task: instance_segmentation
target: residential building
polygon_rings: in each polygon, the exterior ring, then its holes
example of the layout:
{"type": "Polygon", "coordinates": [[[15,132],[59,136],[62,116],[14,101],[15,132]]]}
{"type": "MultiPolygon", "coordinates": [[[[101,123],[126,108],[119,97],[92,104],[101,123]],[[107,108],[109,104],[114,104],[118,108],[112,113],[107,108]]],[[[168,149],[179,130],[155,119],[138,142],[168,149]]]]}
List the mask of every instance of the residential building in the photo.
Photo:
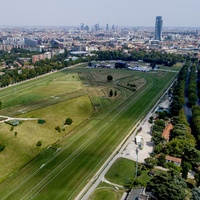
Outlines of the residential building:
{"type": "Polygon", "coordinates": [[[133,188],[129,194],[126,198],[126,200],[137,200],[135,199],[140,200],[148,200],[149,198],[149,197],[145,192],[145,188],[133,188]]]}
{"type": "Polygon", "coordinates": [[[178,166],[180,166],[182,161],[182,159],[180,158],[170,156],[166,155],[165,160],[166,158],[166,162],[172,162],[178,166]]]}
{"type": "Polygon", "coordinates": [[[51,52],[45,52],[44,55],[44,59],[51,59],[52,55],[51,57],[51,52]]]}

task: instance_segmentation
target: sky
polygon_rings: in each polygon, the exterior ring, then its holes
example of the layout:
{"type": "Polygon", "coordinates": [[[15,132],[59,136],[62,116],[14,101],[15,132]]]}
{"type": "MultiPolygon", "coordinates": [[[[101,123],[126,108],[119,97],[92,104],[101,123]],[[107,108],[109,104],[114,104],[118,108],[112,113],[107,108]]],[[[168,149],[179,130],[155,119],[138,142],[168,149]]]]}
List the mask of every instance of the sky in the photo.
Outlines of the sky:
{"type": "Polygon", "coordinates": [[[91,26],[97,23],[104,27],[107,23],[111,26],[113,24],[119,26],[146,27],[155,27],[155,20],[156,16],[162,16],[163,20],[163,27],[200,27],[200,0],[0,0],[0,26],[80,26],[81,23],[91,26]]]}

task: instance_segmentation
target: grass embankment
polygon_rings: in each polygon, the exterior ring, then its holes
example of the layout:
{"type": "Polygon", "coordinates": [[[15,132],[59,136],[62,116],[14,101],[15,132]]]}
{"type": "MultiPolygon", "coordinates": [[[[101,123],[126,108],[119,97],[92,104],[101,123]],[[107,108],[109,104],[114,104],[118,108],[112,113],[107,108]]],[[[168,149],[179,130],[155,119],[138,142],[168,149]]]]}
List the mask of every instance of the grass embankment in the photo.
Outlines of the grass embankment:
{"type": "MultiPolygon", "coordinates": [[[[4,199],[8,197],[11,199],[30,199],[30,197],[34,197],[36,199],[73,199],[84,185],[86,184],[98,169],[126,136],[137,122],[139,120],[144,117],[157,100],[174,78],[176,76],[171,73],[163,73],[161,77],[154,74],[140,73],[134,72],[134,74],[145,78],[147,82],[141,89],[131,94],[132,93],[123,94],[119,102],[118,100],[112,103],[110,108],[105,109],[95,115],[95,117],[78,127],[62,140],[51,148],[46,151],[31,163],[10,178],[0,186],[0,196],[4,199]],[[42,168],[41,165],[45,164],[42,168]],[[57,151],[60,147],[61,149],[57,151]]],[[[84,69],[81,73],[85,73],[84,69]]],[[[125,73],[120,71],[117,72],[125,73]]],[[[91,83],[95,80],[95,76],[94,79],[91,83]]]]}

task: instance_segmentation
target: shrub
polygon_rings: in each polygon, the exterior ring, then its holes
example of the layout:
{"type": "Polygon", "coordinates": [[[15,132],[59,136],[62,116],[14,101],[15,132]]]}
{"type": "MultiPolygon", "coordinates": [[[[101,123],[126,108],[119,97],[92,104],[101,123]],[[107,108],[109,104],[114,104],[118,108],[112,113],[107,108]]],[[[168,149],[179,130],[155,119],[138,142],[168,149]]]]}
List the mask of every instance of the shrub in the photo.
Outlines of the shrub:
{"type": "Polygon", "coordinates": [[[37,146],[41,146],[42,145],[42,141],[39,140],[36,145],[37,146]]]}
{"type": "Polygon", "coordinates": [[[107,77],[107,81],[112,81],[113,79],[112,75],[108,75],[107,77]]]}
{"type": "Polygon", "coordinates": [[[46,121],[42,119],[38,119],[38,124],[44,124],[46,121]]]}
{"type": "Polygon", "coordinates": [[[0,152],[4,150],[5,146],[1,144],[0,145],[0,152]]]}
{"type": "Polygon", "coordinates": [[[58,126],[56,126],[55,129],[56,130],[59,132],[61,132],[61,128],[58,126]]]}

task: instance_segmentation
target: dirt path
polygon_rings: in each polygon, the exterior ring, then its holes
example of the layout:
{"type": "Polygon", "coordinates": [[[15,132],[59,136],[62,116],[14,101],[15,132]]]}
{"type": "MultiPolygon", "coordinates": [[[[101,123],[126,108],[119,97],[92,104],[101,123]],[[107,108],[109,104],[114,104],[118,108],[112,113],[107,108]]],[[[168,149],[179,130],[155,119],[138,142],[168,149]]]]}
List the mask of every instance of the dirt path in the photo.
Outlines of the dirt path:
{"type": "Polygon", "coordinates": [[[1,123],[12,120],[26,121],[31,120],[29,121],[34,120],[38,120],[38,118],[15,118],[7,116],[1,115],[0,114],[0,118],[2,118],[4,119],[0,121],[0,123],[1,123]]]}

